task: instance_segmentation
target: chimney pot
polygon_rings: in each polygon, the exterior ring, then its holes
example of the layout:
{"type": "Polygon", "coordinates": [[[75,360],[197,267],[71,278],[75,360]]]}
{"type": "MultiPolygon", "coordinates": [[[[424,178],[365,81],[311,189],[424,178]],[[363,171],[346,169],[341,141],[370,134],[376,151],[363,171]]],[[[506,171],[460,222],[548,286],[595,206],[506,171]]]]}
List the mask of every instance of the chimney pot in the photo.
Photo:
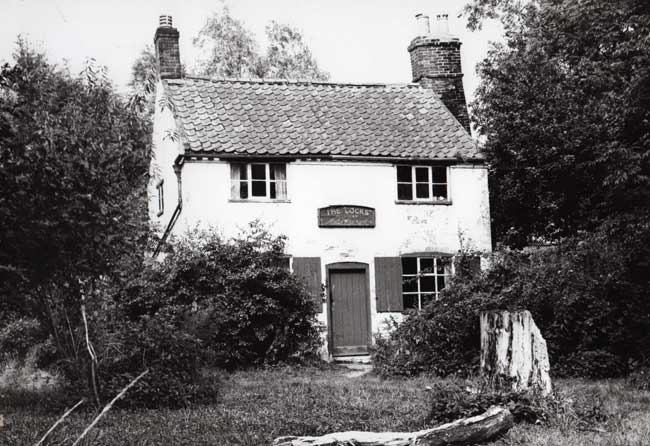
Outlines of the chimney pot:
{"type": "Polygon", "coordinates": [[[159,18],[159,26],[162,27],[172,27],[173,25],[172,20],[172,16],[170,15],[160,15],[159,18]]]}
{"type": "Polygon", "coordinates": [[[448,14],[438,14],[437,17],[438,25],[437,23],[438,28],[438,32],[443,35],[448,35],[449,33],[449,27],[448,14]]]}
{"type": "Polygon", "coordinates": [[[416,15],[417,31],[419,36],[425,36],[430,34],[430,27],[429,16],[421,13],[416,15]]]}

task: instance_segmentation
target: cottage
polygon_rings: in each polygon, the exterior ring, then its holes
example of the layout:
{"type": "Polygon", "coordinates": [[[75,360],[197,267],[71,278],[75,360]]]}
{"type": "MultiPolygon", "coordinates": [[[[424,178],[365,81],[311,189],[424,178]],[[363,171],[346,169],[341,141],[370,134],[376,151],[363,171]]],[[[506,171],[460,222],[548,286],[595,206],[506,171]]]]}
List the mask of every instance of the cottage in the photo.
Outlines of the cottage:
{"type": "Polygon", "coordinates": [[[154,40],[160,70],[156,103],[169,102],[171,107],[156,107],[153,140],[155,150],[149,194],[152,220],[164,228],[161,243],[169,236],[197,226],[214,226],[226,235],[234,235],[251,221],[260,219],[272,232],[288,236],[289,269],[306,279],[318,304],[320,320],[327,326],[326,355],[337,357],[367,354],[373,333],[381,330],[391,315],[399,320],[405,309],[421,307],[438,296],[454,272],[453,256],[466,249],[485,253],[491,249],[487,172],[483,157],[469,133],[469,122],[462,83],[459,40],[448,33],[445,16],[438,16],[438,31],[430,33],[428,16],[418,15],[421,30],[408,47],[414,82],[401,85],[310,82],[282,80],[208,79],[181,75],[179,33],[169,16],[162,16],[154,40]]]}

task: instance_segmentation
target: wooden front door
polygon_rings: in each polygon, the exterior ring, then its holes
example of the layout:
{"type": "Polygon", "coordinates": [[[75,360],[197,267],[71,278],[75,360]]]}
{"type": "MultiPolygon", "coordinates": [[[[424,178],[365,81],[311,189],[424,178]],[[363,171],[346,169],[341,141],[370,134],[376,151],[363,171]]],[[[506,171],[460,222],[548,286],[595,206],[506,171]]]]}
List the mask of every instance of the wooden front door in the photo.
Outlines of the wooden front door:
{"type": "Polygon", "coordinates": [[[348,266],[344,264],[338,266],[330,266],[329,272],[330,331],[333,356],[356,355],[363,355],[368,353],[370,329],[370,314],[368,290],[367,266],[359,267],[348,266]]]}

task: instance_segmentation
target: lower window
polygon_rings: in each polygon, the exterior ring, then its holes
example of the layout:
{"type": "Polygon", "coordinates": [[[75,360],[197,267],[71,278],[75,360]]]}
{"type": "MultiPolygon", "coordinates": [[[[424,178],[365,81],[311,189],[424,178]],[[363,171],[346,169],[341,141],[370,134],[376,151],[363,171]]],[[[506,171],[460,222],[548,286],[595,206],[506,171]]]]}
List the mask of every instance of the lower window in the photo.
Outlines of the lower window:
{"type": "Polygon", "coordinates": [[[420,309],[433,300],[437,300],[441,291],[445,288],[452,274],[452,261],[451,257],[402,257],[402,287],[403,309],[420,309]]]}

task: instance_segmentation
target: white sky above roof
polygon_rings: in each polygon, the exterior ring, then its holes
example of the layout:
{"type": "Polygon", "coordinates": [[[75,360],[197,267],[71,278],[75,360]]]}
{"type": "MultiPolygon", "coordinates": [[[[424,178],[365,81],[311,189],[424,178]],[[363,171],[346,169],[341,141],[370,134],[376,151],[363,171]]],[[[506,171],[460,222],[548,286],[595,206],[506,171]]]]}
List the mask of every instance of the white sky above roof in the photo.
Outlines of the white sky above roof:
{"type": "MultiPolygon", "coordinates": [[[[231,0],[227,3],[233,16],[241,20],[253,31],[264,47],[264,27],[271,20],[292,24],[301,30],[321,67],[331,74],[331,80],[337,82],[405,83],[411,81],[410,60],[406,48],[416,33],[415,14],[422,12],[430,16],[433,29],[436,14],[448,12],[451,31],[463,41],[462,58],[466,93],[470,101],[478,82],[474,66],[487,55],[488,41],[500,41],[502,32],[498,23],[488,23],[480,33],[466,30],[464,20],[456,18],[466,1],[458,0],[231,0]]],[[[4,0],[0,20],[0,61],[10,61],[17,36],[21,34],[48,54],[52,62],[61,63],[65,58],[74,72],[81,70],[85,58],[94,57],[100,64],[108,66],[110,76],[120,89],[124,89],[129,79],[132,64],[144,46],[152,42],[159,14],[171,14],[180,34],[181,60],[190,67],[196,54],[192,46],[192,39],[202,27],[206,19],[220,4],[216,0],[4,0]]]]}

